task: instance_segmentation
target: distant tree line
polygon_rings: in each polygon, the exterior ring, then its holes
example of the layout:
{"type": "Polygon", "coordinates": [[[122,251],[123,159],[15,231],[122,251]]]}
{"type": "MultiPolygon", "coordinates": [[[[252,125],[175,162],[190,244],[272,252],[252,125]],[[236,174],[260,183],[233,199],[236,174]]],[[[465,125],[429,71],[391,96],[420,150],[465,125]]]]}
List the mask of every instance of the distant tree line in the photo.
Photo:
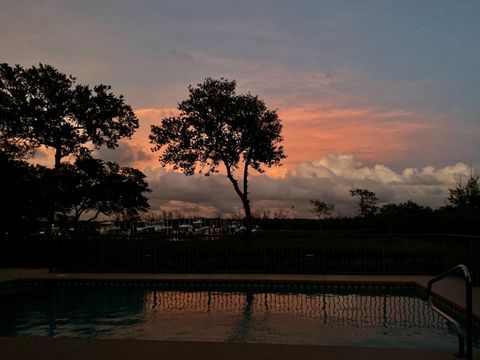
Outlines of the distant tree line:
{"type": "MultiPolygon", "coordinates": [[[[450,232],[460,234],[480,234],[480,177],[472,174],[465,183],[460,181],[454,188],[449,189],[449,194],[446,200],[446,205],[436,209],[420,205],[412,200],[397,204],[391,203],[379,206],[377,197],[375,193],[366,189],[359,188],[350,190],[350,195],[358,199],[358,215],[354,217],[330,217],[336,204],[324,202],[320,200],[311,200],[312,210],[318,217],[321,224],[320,228],[326,230],[340,230],[373,229],[379,231],[402,233],[407,232],[450,232]]],[[[310,227],[314,227],[313,222],[310,227]]]]}

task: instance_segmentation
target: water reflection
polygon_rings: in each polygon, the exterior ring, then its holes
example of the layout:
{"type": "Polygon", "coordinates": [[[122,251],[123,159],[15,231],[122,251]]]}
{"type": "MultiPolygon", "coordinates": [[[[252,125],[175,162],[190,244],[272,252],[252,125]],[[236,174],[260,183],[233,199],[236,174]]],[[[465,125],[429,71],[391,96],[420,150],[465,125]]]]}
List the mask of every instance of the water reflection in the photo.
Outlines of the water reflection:
{"type": "Polygon", "coordinates": [[[357,327],[440,328],[445,328],[445,321],[432,311],[426,302],[417,297],[393,295],[326,294],[295,294],[238,292],[213,292],[151,291],[147,293],[145,306],[148,313],[163,312],[211,312],[220,313],[225,312],[242,314],[242,322],[247,323],[251,318],[253,313],[257,318],[267,313],[290,315],[300,318],[321,320],[324,324],[337,324],[357,327]]]}
{"type": "MultiPolygon", "coordinates": [[[[248,290],[245,294],[244,309],[243,307],[242,315],[239,320],[234,329],[233,335],[228,338],[228,342],[246,342],[248,339],[250,331],[252,319],[253,306],[254,302],[254,293],[248,290]]],[[[266,305],[266,311],[268,308],[266,305]]]]}
{"type": "Polygon", "coordinates": [[[106,291],[88,288],[70,288],[66,289],[31,289],[17,293],[2,295],[2,307],[0,307],[0,336],[36,336],[59,337],[83,337],[87,338],[108,337],[114,333],[115,327],[136,325],[141,322],[137,315],[143,311],[148,293],[119,288],[106,291]]]}
{"type": "MultiPolygon", "coordinates": [[[[444,320],[431,310],[423,300],[415,296],[394,294],[386,294],[317,293],[301,294],[247,291],[243,292],[150,290],[135,288],[80,288],[38,289],[2,297],[0,336],[28,336],[147,339],[193,341],[250,342],[333,345],[400,347],[456,348],[456,337],[444,320]]],[[[478,335],[474,339],[478,348],[478,335]]]]}

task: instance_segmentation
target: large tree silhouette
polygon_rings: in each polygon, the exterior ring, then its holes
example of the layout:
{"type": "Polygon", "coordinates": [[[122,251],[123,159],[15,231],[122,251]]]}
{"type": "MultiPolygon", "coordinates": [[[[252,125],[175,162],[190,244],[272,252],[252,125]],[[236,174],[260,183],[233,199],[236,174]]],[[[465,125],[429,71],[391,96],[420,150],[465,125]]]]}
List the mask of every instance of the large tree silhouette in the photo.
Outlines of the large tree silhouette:
{"type": "Polygon", "coordinates": [[[248,237],[252,230],[252,216],[250,206],[248,179],[250,167],[259,172],[264,172],[262,166],[270,167],[278,164],[285,157],[283,147],[279,145],[283,139],[281,135],[282,125],[276,111],[267,109],[265,103],[256,96],[249,94],[236,94],[236,81],[209,78],[195,87],[189,86],[189,97],[178,105],[180,116],[164,118],[159,126],[152,126],[150,138],[154,151],[162,150],[159,159],[163,166],[173,165],[174,169],[180,169],[187,175],[192,175],[197,172],[207,175],[219,172],[219,168],[223,166],[227,176],[241,200],[245,211],[245,223],[248,237]]]}
{"type": "Polygon", "coordinates": [[[87,156],[79,159],[73,164],[62,164],[59,174],[59,194],[57,202],[57,209],[65,215],[70,216],[76,229],[81,216],[84,215],[85,221],[94,221],[100,214],[109,215],[124,215],[129,218],[137,216],[139,212],[146,211],[149,207],[148,200],[144,194],[151,191],[145,179],[146,177],[141,171],[133,168],[120,166],[116,163],[104,161],[87,156]]]}
{"type": "Polygon", "coordinates": [[[30,150],[42,146],[53,149],[55,154],[55,168],[59,168],[62,159],[67,156],[85,153],[104,145],[110,148],[117,147],[119,138],[130,137],[138,126],[138,121],[130,106],[126,104],[122,95],[117,96],[112,93],[110,86],[100,84],[91,88],[87,85],[76,84],[76,79],[60,72],[52,66],[40,64],[26,69],[18,65],[12,67],[5,63],[0,65],[0,128],[3,147],[18,148],[18,150],[30,150]]]}
{"type": "Polygon", "coordinates": [[[18,65],[12,67],[5,63],[0,65],[0,151],[18,156],[30,153],[41,146],[54,150],[55,171],[49,192],[50,196],[50,206],[46,232],[49,232],[53,221],[58,190],[57,176],[60,169],[62,159],[68,156],[76,157],[90,153],[94,149],[104,145],[110,148],[115,148],[122,137],[130,137],[138,126],[138,121],[130,106],[126,104],[122,95],[117,96],[112,93],[110,86],[100,84],[91,88],[87,85],[76,84],[76,78],[60,72],[52,66],[40,64],[29,68],[24,68],[18,65]]]}

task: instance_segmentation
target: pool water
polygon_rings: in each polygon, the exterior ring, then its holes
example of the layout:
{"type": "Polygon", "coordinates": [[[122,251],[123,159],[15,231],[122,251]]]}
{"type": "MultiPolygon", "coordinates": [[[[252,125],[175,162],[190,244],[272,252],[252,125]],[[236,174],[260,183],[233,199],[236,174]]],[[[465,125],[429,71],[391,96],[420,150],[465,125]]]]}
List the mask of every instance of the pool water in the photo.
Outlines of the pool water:
{"type": "MultiPolygon", "coordinates": [[[[199,341],[329,345],[408,348],[443,348],[455,350],[457,346],[456,334],[447,322],[431,310],[420,294],[410,290],[402,293],[398,291],[378,293],[340,290],[335,292],[330,291],[298,293],[266,291],[231,291],[157,289],[153,290],[131,287],[82,287],[54,287],[26,288],[0,293],[0,336],[70,337],[89,338],[139,339],[181,341],[199,341]]],[[[475,336],[475,347],[478,347],[478,336],[475,336]]]]}

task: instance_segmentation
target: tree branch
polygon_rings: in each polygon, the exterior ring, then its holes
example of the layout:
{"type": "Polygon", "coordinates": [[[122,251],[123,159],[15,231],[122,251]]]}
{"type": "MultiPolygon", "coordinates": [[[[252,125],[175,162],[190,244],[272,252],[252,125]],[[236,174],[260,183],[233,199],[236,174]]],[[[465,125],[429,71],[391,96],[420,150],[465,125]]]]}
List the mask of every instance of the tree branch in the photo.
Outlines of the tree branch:
{"type": "Polygon", "coordinates": [[[242,200],[243,202],[244,196],[238,184],[238,182],[233,176],[230,165],[224,160],[223,159],[227,172],[227,177],[231,182],[233,185],[235,190],[242,200]]]}
{"type": "Polygon", "coordinates": [[[80,206],[77,208],[76,206],[75,211],[75,217],[80,218],[80,217],[82,214],[87,208],[82,206],[80,206]]]}

